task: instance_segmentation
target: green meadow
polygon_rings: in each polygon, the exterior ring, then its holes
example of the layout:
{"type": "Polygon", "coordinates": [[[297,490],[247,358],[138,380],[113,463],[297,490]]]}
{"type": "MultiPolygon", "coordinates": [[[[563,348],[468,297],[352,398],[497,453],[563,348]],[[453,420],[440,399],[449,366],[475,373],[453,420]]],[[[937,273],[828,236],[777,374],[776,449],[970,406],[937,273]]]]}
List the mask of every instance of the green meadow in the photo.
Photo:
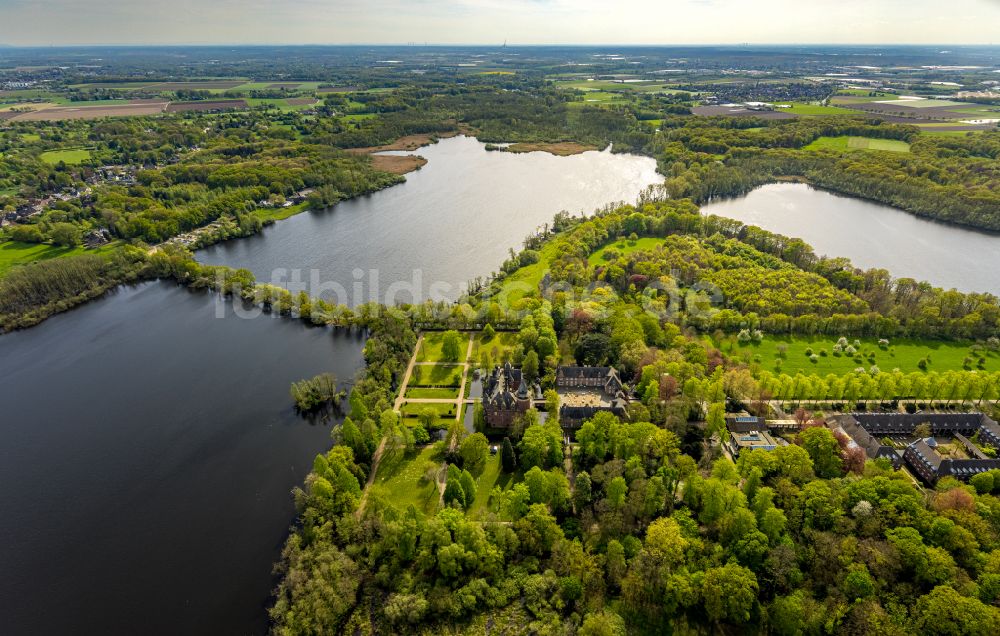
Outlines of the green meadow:
{"type": "MultiPolygon", "coordinates": [[[[718,348],[728,357],[749,363],[758,363],[765,370],[794,374],[799,371],[820,375],[849,373],[860,367],[867,369],[874,365],[887,372],[897,368],[906,373],[920,371],[919,362],[928,358],[927,370],[940,372],[964,369],[968,361],[970,369],[977,369],[980,355],[985,357],[985,371],[1000,371],[1000,355],[990,351],[974,356],[970,350],[971,343],[924,340],[890,340],[887,350],[880,348],[877,339],[859,339],[858,356],[834,355],[833,348],[839,338],[827,337],[799,338],[794,337],[775,337],[765,334],[764,340],[758,344],[740,344],[733,335],[716,341],[706,336],[706,340],[718,348]],[[810,360],[810,352],[818,357],[816,363],[810,360]]],[[[855,338],[847,338],[852,345],[855,338]]]]}
{"type": "Polygon", "coordinates": [[[91,153],[89,149],[83,148],[56,150],[44,152],[40,155],[40,159],[46,163],[53,165],[63,162],[68,165],[77,165],[90,159],[91,153]]]}
{"type": "Polygon", "coordinates": [[[85,250],[81,247],[60,247],[48,244],[23,243],[10,241],[0,243],[0,276],[4,275],[13,268],[17,266],[29,264],[34,262],[88,251],[92,253],[104,250],[85,250]]]}
{"type": "Polygon", "coordinates": [[[400,449],[387,450],[379,464],[376,476],[371,488],[370,496],[383,500],[404,513],[411,505],[417,510],[429,516],[436,513],[440,495],[435,481],[426,477],[433,467],[440,467],[443,460],[438,448],[434,445],[407,451],[400,449]]]}

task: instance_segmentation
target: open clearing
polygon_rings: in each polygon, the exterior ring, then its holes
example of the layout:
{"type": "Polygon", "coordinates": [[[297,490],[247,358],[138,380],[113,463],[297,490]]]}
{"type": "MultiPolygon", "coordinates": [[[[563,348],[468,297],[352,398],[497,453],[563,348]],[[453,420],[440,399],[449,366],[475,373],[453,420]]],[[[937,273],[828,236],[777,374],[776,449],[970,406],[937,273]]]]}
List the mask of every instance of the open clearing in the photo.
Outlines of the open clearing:
{"type": "Polygon", "coordinates": [[[850,136],[842,136],[838,137],[821,137],[804,148],[808,150],[826,149],[841,150],[874,150],[898,152],[910,152],[910,144],[904,141],[850,136]]]}
{"type": "MultiPolygon", "coordinates": [[[[74,254],[84,253],[84,249],[80,247],[73,248],[56,246],[48,244],[23,243],[11,241],[0,243],[0,278],[16,266],[24,265],[43,260],[74,254]]],[[[99,250],[89,250],[93,253],[99,250]]]]}
{"type": "Polygon", "coordinates": [[[425,364],[414,366],[413,373],[409,383],[410,387],[460,387],[463,366],[459,364],[425,364]]]}
{"type": "MultiPolygon", "coordinates": [[[[779,347],[783,345],[786,349],[780,368],[783,373],[793,374],[799,371],[820,375],[850,373],[860,366],[869,369],[874,363],[884,372],[897,368],[906,373],[920,371],[919,361],[929,356],[930,360],[927,370],[940,372],[964,369],[966,357],[971,357],[971,368],[977,368],[978,357],[970,356],[970,343],[908,340],[891,340],[887,351],[879,348],[877,340],[859,338],[861,345],[858,349],[862,362],[857,362],[855,358],[847,355],[833,356],[833,350],[838,338],[782,338],[765,335],[763,343],[740,345],[732,335],[715,344],[725,355],[735,359],[752,363],[757,361],[764,370],[775,371],[779,357],[779,347]],[[820,357],[816,363],[811,362],[807,354],[808,349],[820,357]],[[874,354],[874,362],[868,356],[874,354]]],[[[984,352],[986,371],[1000,371],[1000,354],[984,352]]],[[[855,339],[848,338],[849,343],[853,343],[855,339]]]]}
{"type": "Polygon", "coordinates": [[[378,470],[371,488],[371,496],[384,500],[404,513],[412,505],[417,510],[427,515],[432,515],[436,513],[440,495],[435,481],[426,479],[428,473],[435,467],[440,467],[443,460],[439,455],[435,446],[431,445],[424,448],[406,452],[400,449],[387,450],[379,463],[378,470]]]}
{"type": "Polygon", "coordinates": [[[445,332],[424,332],[423,339],[417,355],[417,362],[427,362],[460,363],[464,361],[463,357],[467,346],[468,338],[468,334],[460,334],[460,352],[459,359],[455,360],[445,360],[442,353],[443,341],[445,332]]]}
{"type": "Polygon", "coordinates": [[[56,150],[44,152],[40,155],[40,159],[46,163],[52,165],[62,162],[69,165],[77,165],[91,158],[90,150],[85,148],[70,149],[56,150]]]}
{"type": "Polygon", "coordinates": [[[588,258],[589,264],[593,266],[606,264],[608,259],[605,258],[609,251],[613,253],[616,252],[620,255],[626,255],[643,250],[649,250],[663,243],[663,239],[646,237],[635,240],[621,240],[604,246],[591,254],[588,258]]]}

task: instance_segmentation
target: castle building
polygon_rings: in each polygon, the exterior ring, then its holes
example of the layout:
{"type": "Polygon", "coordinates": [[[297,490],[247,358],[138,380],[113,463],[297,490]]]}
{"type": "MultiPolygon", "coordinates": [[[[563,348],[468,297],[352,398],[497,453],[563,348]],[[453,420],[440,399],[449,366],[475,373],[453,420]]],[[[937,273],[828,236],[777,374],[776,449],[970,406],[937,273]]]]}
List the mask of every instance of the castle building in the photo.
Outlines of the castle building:
{"type": "Polygon", "coordinates": [[[514,368],[508,361],[505,365],[495,367],[483,380],[483,394],[482,403],[487,424],[490,428],[499,429],[511,428],[516,418],[524,414],[532,405],[532,392],[524,378],[520,369],[514,368]]]}

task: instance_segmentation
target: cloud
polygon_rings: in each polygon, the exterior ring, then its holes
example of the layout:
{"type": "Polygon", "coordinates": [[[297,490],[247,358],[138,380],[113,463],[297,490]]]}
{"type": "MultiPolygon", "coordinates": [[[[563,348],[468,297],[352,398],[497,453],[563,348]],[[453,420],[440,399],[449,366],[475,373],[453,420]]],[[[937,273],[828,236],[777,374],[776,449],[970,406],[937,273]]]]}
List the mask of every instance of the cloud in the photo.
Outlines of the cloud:
{"type": "Polygon", "coordinates": [[[141,0],[0,0],[0,42],[25,45],[73,44],[302,43],[401,43],[415,40],[436,43],[490,43],[505,39],[518,44],[631,44],[790,43],[986,43],[996,38],[995,25],[1000,23],[1000,0],[953,0],[943,5],[939,0],[753,0],[531,0],[180,0],[158,3],[141,0]]]}

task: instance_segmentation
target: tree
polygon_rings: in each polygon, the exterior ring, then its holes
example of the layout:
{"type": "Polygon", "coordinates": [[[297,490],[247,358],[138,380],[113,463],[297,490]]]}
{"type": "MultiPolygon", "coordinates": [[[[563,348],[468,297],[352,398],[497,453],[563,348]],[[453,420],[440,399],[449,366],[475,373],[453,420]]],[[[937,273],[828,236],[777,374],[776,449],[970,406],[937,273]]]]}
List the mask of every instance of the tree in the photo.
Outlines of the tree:
{"type": "Polygon", "coordinates": [[[539,378],[539,360],[538,355],[533,349],[525,355],[521,365],[521,369],[526,381],[530,384],[534,383],[539,378]]]}
{"type": "Polygon", "coordinates": [[[803,447],[808,453],[817,476],[823,478],[832,478],[840,476],[842,472],[842,462],[838,442],[830,430],[824,427],[810,427],[800,433],[800,439],[803,447]]]}
{"type": "Polygon", "coordinates": [[[574,490],[573,494],[574,502],[578,514],[587,506],[591,503],[592,497],[592,483],[590,475],[586,472],[581,472],[576,475],[574,482],[574,490]]]}
{"type": "Polygon", "coordinates": [[[502,444],[501,451],[501,464],[502,470],[506,473],[512,473],[516,470],[517,464],[517,458],[513,446],[509,437],[505,437],[502,444]]]}
{"type": "Polygon", "coordinates": [[[495,330],[491,324],[487,323],[483,329],[481,335],[481,339],[483,343],[492,341],[495,336],[495,330]]]}
{"type": "Polygon", "coordinates": [[[623,477],[614,477],[608,484],[606,488],[607,498],[613,508],[618,509],[624,504],[628,491],[627,483],[623,477]]]}
{"type": "Polygon", "coordinates": [[[472,506],[475,500],[477,492],[477,488],[475,480],[468,470],[462,470],[460,477],[460,482],[464,496],[465,504],[465,508],[468,508],[472,506]]]}
{"type": "Polygon", "coordinates": [[[751,613],[757,598],[758,584],[754,573],[743,567],[731,563],[721,567],[712,568],[705,571],[702,582],[702,592],[706,614],[713,622],[729,621],[735,623],[745,623],[750,621],[751,613]]]}
{"type": "Polygon", "coordinates": [[[843,588],[844,594],[852,601],[872,596],[876,590],[876,585],[867,568],[864,564],[852,564],[849,568],[849,572],[845,578],[843,588]]]}
{"type": "Polygon", "coordinates": [[[486,437],[481,433],[478,432],[466,437],[460,444],[460,448],[459,452],[462,459],[462,464],[463,468],[472,473],[477,473],[481,471],[486,461],[489,450],[489,443],[486,437]]]}
{"type": "Polygon", "coordinates": [[[46,239],[37,225],[15,225],[8,230],[9,238],[14,241],[29,243],[41,243],[46,239]]]}
{"type": "Polygon", "coordinates": [[[462,354],[461,345],[461,336],[457,331],[449,330],[442,335],[442,357],[445,361],[456,362],[460,360],[462,354]]]}
{"type": "Polygon", "coordinates": [[[467,498],[461,482],[462,477],[461,472],[453,465],[449,465],[443,497],[445,505],[455,505],[464,509],[467,505],[467,498]]]}
{"type": "Polygon", "coordinates": [[[611,340],[607,335],[600,333],[588,333],[580,338],[574,351],[574,356],[578,364],[586,366],[600,366],[606,363],[611,353],[611,340]]]}
{"type": "Polygon", "coordinates": [[[591,613],[587,615],[580,628],[577,632],[578,636],[626,636],[627,632],[626,626],[624,620],[617,614],[609,610],[596,613],[591,613]]]}
{"type": "Polygon", "coordinates": [[[617,539],[610,539],[607,545],[605,562],[608,576],[613,585],[619,586],[627,571],[627,565],[623,546],[617,539]]]}
{"type": "Polygon", "coordinates": [[[652,522],[648,528],[644,548],[658,566],[673,569],[680,565],[684,559],[684,554],[689,542],[682,536],[680,526],[677,521],[669,517],[662,517],[652,522]]]}
{"type": "Polygon", "coordinates": [[[918,600],[914,612],[914,625],[916,632],[922,634],[948,636],[974,636],[1000,633],[1000,610],[984,604],[977,599],[962,596],[952,588],[944,585],[933,588],[931,592],[918,600]]]}
{"type": "Polygon", "coordinates": [[[717,434],[722,439],[726,430],[725,413],[725,404],[721,402],[711,403],[709,407],[706,422],[708,435],[717,434]]]}
{"type": "Polygon", "coordinates": [[[418,415],[418,422],[427,430],[435,428],[438,420],[438,411],[429,405],[421,409],[418,415]]]}
{"type": "Polygon", "coordinates": [[[546,468],[562,463],[561,432],[558,427],[547,424],[529,426],[524,432],[520,445],[520,455],[522,467],[527,470],[534,466],[546,468]]]}
{"type": "Polygon", "coordinates": [[[77,226],[70,223],[65,223],[61,222],[53,224],[49,231],[49,235],[55,245],[67,247],[73,247],[79,245],[81,232],[77,226]]]}
{"type": "Polygon", "coordinates": [[[984,473],[978,473],[970,478],[969,482],[975,489],[978,494],[988,494],[994,489],[995,485],[994,475],[990,472],[986,472],[984,473]]]}

